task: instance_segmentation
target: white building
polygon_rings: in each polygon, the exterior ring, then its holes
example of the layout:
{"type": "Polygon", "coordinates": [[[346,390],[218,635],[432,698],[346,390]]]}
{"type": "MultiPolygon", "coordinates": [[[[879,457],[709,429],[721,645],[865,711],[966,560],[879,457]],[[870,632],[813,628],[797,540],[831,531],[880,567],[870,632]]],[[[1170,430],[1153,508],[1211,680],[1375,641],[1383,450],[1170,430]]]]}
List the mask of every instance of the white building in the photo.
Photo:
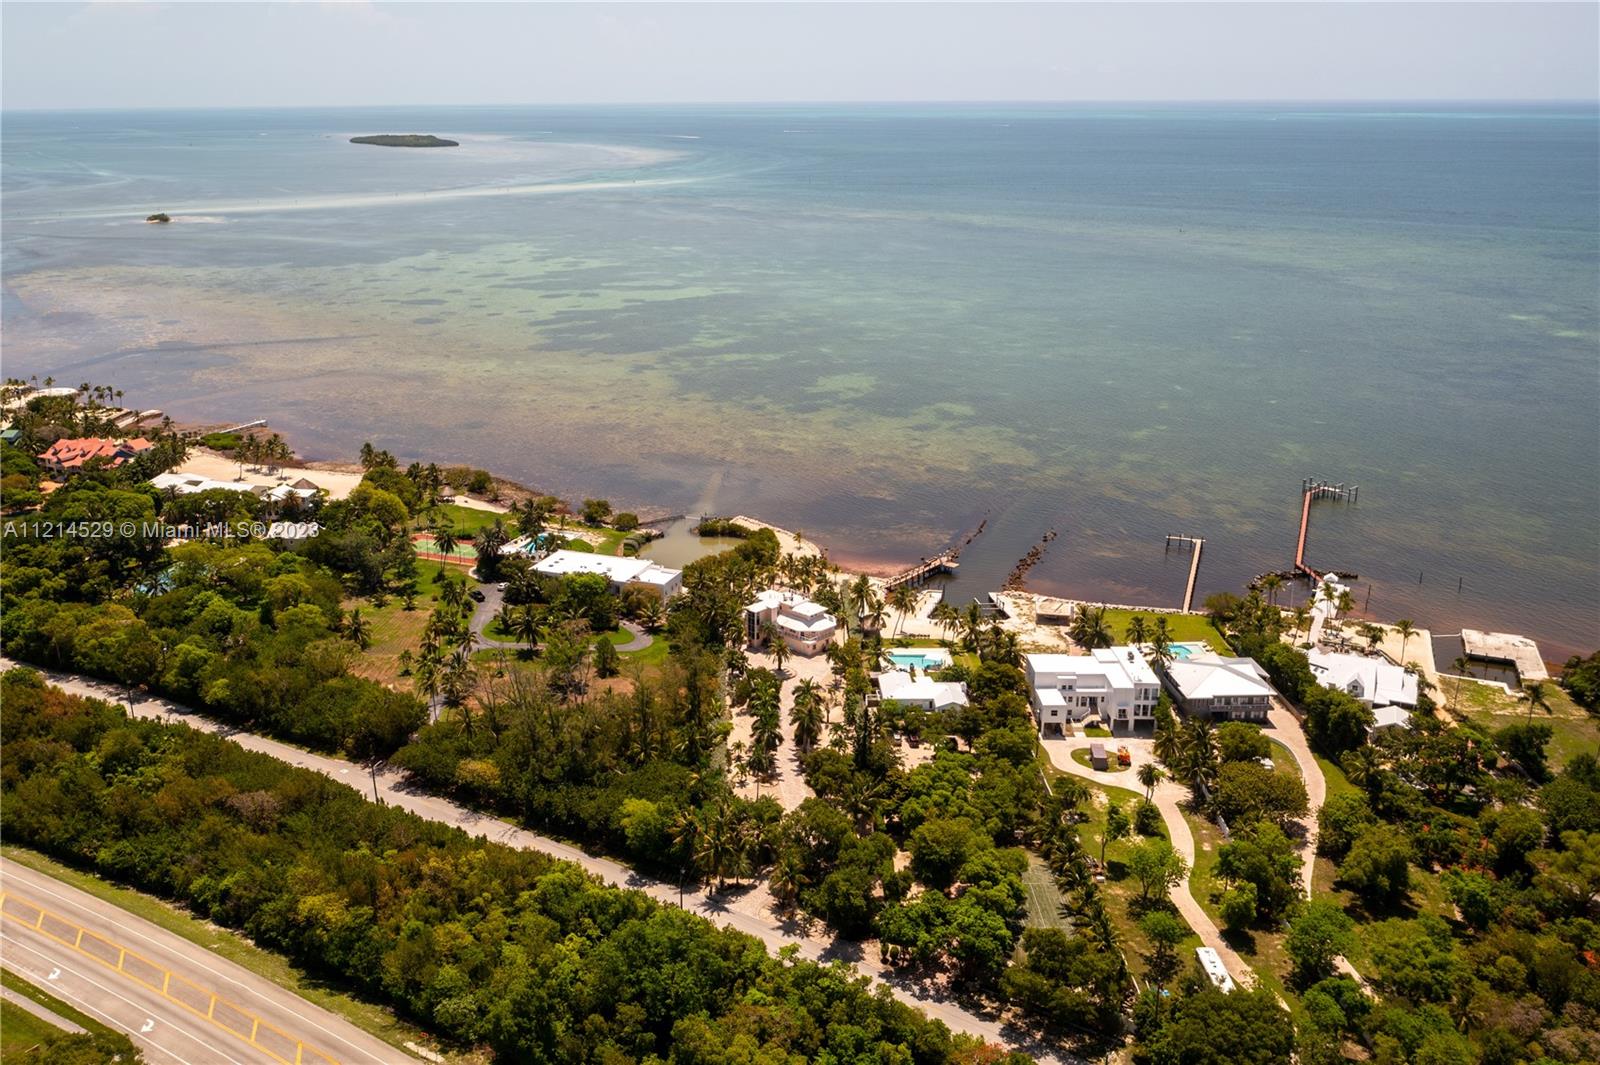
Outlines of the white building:
{"type": "Polygon", "coordinates": [[[1168,665],[1165,672],[1167,686],[1184,712],[1190,716],[1227,720],[1264,721],[1275,693],[1266,673],[1253,659],[1223,656],[1209,651],[1177,659],[1168,665]]]}
{"type": "Polygon", "coordinates": [[[1401,706],[1386,706],[1373,710],[1374,722],[1368,730],[1369,739],[1381,731],[1410,730],[1411,711],[1401,706]]]}
{"type": "Polygon", "coordinates": [[[1415,675],[1383,658],[1349,653],[1339,653],[1313,650],[1307,654],[1311,670],[1319,682],[1326,687],[1344,691],[1370,708],[1393,706],[1415,708],[1418,700],[1418,683],[1415,675]]]}
{"type": "Polygon", "coordinates": [[[743,609],[747,643],[754,647],[765,642],[767,625],[772,624],[791,651],[804,656],[812,656],[825,650],[837,632],[837,620],[822,606],[796,593],[768,589],[760,594],[756,600],[743,609]]]}
{"type": "Polygon", "coordinates": [[[1089,655],[1031,654],[1023,656],[1031,700],[1041,732],[1061,732],[1068,723],[1078,724],[1092,717],[1115,733],[1125,734],[1139,728],[1154,728],[1154,710],[1160,696],[1160,683],[1141,651],[1129,645],[1093,650],[1089,655]]]}
{"type": "Polygon", "coordinates": [[[877,675],[876,681],[881,699],[930,711],[939,711],[969,705],[965,685],[958,682],[939,682],[925,675],[914,676],[909,672],[894,670],[877,675]]]}
{"type": "Polygon", "coordinates": [[[606,578],[613,593],[620,594],[629,588],[643,588],[665,601],[682,590],[682,571],[661,566],[647,559],[607,555],[563,549],[553,552],[533,565],[534,571],[545,576],[566,577],[581,574],[596,574],[606,578]]]}
{"type": "Polygon", "coordinates": [[[305,479],[277,485],[265,485],[239,481],[226,481],[209,478],[200,475],[169,472],[156,475],[150,482],[156,489],[182,496],[213,490],[223,490],[248,493],[272,503],[279,504],[292,500],[298,503],[309,502],[315,498],[319,490],[315,484],[305,479]]]}

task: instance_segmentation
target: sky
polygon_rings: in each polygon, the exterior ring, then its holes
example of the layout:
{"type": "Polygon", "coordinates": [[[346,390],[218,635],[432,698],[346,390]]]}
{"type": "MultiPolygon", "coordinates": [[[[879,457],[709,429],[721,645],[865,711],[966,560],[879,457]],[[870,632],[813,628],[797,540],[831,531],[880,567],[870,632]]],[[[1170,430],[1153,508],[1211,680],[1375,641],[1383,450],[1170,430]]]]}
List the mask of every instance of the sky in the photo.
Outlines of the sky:
{"type": "Polygon", "coordinates": [[[7,0],[0,8],[0,107],[8,109],[837,101],[1594,100],[1600,93],[1600,6],[1592,3],[1158,4],[584,4],[216,3],[210,4],[32,3],[7,0]]]}

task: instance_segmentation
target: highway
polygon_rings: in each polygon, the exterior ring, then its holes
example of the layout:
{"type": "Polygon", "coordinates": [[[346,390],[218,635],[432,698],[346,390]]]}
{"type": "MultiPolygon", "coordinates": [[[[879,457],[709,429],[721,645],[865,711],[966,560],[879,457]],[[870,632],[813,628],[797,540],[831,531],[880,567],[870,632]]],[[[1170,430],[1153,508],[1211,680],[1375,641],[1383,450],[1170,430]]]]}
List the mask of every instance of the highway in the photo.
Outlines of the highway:
{"type": "Polygon", "coordinates": [[[0,956],[7,968],[136,1042],[151,1065],[394,1065],[415,1059],[340,1017],[191,942],[52,877],[0,857],[0,956]]]}

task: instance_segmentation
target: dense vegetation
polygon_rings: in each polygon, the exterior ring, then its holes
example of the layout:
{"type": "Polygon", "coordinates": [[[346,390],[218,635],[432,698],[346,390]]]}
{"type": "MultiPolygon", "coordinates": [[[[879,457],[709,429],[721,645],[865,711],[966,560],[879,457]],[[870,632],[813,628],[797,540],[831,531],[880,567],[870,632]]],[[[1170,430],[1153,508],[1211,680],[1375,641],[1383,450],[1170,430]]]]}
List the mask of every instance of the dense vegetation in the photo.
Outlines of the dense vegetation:
{"type": "Polygon", "coordinates": [[[407,813],[366,802],[350,788],[184,727],[128,720],[114,707],[47,689],[33,673],[16,669],[0,680],[7,753],[2,778],[7,837],[183,903],[220,924],[243,929],[257,941],[397,1007],[461,1042],[488,1044],[503,1061],[681,1061],[792,1060],[946,1062],[967,1056],[966,1042],[840,970],[768,957],[758,942],[635,893],[601,886],[571,865],[471,838],[407,813]]]}

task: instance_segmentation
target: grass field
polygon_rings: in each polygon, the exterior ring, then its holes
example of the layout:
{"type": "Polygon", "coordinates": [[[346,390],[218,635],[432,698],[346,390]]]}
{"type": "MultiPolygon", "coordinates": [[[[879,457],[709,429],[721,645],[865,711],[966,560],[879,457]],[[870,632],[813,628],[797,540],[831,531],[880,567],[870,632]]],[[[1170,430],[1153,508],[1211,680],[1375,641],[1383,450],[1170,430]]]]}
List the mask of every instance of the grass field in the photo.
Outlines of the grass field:
{"type": "Polygon", "coordinates": [[[1552,737],[1546,749],[1551,772],[1559,771],[1576,754],[1600,750],[1600,720],[1576,704],[1558,684],[1549,681],[1541,686],[1549,709],[1533,708],[1530,700],[1513,696],[1496,686],[1466,681],[1459,683],[1459,700],[1455,699],[1458,682],[1447,678],[1443,683],[1452,700],[1453,713],[1463,715],[1475,725],[1492,732],[1513,723],[1540,721],[1552,726],[1552,737]]]}
{"type": "MultiPolygon", "coordinates": [[[[1114,749],[1107,749],[1107,768],[1104,772],[1122,772],[1129,771],[1132,767],[1121,765],[1118,761],[1114,749]]],[[[1089,751],[1085,748],[1079,748],[1072,751],[1070,755],[1075,762],[1087,768],[1092,768],[1089,751]]]]}
{"type": "MultiPolygon", "coordinates": [[[[187,912],[151,896],[118,886],[61,864],[37,852],[7,844],[0,849],[8,859],[51,876],[178,935],[338,1015],[393,1046],[402,1047],[409,1040],[427,1047],[433,1041],[425,1032],[396,1017],[390,1009],[351,996],[298,969],[282,956],[260,949],[243,936],[194,917],[187,912]]],[[[79,1021],[79,1017],[61,1010],[63,1016],[79,1021]]]]}
{"type": "MultiPolygon", "coordinates": [[[[1142,613],[1149,625],[1159,616],[1166,618],[1170,641],[1175,642],[1206,642],[1214,650],[1225,654],[1232,653],[1208,617],[1202,615],[1156,614],[1142,613]]],[[[1125,643],[1127,625],[1134,615],[1142,612],[1124,609],[1106,609],[1105,620],[1114,635],[1116,643],[1125,643]]]]}
{"type": "Polygon", "coordinates": [[[359,608],[363,619],[370,627],[372,643],[355,661],[351,671],[381,683],[404,687],[409,686],[410,678],[401,675],[398,657],[402,650],[417,651],[428,616],[439,600],[442,584],[433,580],[444,569],[460,580],[458,568],[442,563],[419,560],[417,564],[417,595],[414,610],[405,611],[403,598],[392,595],[382,607],[376,606],[367,598],[350,599],[342,604],[347,611],[359,608]]]}
{"type": "Polygon", "coordinates": [[[458,535],[472,535],[492,525],[496,519],[502,520],[509,528],[510,520],[508,515],[495,513],[480,509],[454,504],[444,503],[424,512],[418,517],[418,525],[423,527],[447,520],[458,535]]]}
{"type": "Polygon", "coordinates": [[[63,1031],[24,1009],[7,1001],[0,1001],[0,1065],[8,1065],[12,1062],[23,1062],[29,1056],[28,1052],[63,1031]]]}

